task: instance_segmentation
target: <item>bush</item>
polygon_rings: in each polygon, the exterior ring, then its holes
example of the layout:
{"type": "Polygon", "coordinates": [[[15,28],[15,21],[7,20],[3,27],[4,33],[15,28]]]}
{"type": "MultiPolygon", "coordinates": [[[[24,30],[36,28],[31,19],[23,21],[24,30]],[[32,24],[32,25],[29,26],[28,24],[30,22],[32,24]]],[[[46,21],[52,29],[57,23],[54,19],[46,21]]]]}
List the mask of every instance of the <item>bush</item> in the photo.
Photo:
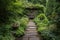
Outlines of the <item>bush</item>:
{"type": "Polygon", "coordinates": [[[12,27],[8,24],[1,24],[0,27],[0,40],[15,40],[15,37],[12,35],[11,30],[10,28],[12,27]],[[1,25],[2,25],[2,26],[1,27],[1,25]]]}
{"type": "Polygon", "coordinates": [[[40,34],[41,32],[41,36],[45,39],[43,40],[55,40],[55,36],[52,32],[53,27],[52,29],[49,25],[49,21],[46,16],[46,15],[42,13],[42,14],[39,15],[34,19],[38,27],[38,29],[37,29],[40,34]]]}
{"type": "Polygon", "coordinates": [[[14,30],[14,36],[17,37],[22,37],[20,36],[24,35],[25,30],[27,26],[28,20],[28,18],[27,17],[23,17],[19,20],[19,24],[20,24],[18,28],[16,29],[18,30],[14,30]]]}

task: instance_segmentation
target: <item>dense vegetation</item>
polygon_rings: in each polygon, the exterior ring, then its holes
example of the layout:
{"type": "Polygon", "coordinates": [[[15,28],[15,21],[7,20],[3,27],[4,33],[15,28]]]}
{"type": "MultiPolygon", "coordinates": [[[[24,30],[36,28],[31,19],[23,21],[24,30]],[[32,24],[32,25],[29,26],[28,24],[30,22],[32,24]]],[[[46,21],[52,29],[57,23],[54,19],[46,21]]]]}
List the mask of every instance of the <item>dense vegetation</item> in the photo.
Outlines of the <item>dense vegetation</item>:
{"type": "Polygon", "coordinates": [[[46,7],[45,11],[46,12],[41,14],[40,12],[40,16],[39,14],[34,20],[36,23],[38,27],[38,31],[44,39],[42,40],[60,40],[60,33],[59,35],[60,31],[59,28],[60,30],[59,25],[60,27],[60,19],[59,15],[60,15],[58,11],[59,11],[60,3],[58,1],[60,0],[46,0],[46,4],[45,9],[46,7]],[[51,4],[51,2],[52,2],[52,3],[51,4]]]}
{"type": "Polygon", "coordinates": [[[15,37],[19,37],[24,34],[24,32],[26,28],[26,26],[29,20],[26,14],[27,14],[27,11],[29,13],[27,10],[26,12],[26,7],[27,9],[28,7],[32,9],[33,8],[39,8],[40,10],[39,9],[40,13],[39,11],[37,16],[36,14],[36,18],[35,16],[34,20],[38,28],[37,29],[39,33],[42,33],[40,34],[44,39],[45,40],[60,40],[60,0],[0,0],[0,40],[15,40],[15,37]],[[16,26],[16,30],[15,28],[16,26]]]}
{"type": "Polygon", "coordinates": [[[19,37],[24,34],[25,29],[28,22],[28,17],[24,15],[23,10],[24,12],[24,10],[23,6],[22,8],[23,4],[21,1],[15,0],[0,0],[0,11],[1,9],[0,14],[0,40],[15,40],[15,37],[19,37]]]}

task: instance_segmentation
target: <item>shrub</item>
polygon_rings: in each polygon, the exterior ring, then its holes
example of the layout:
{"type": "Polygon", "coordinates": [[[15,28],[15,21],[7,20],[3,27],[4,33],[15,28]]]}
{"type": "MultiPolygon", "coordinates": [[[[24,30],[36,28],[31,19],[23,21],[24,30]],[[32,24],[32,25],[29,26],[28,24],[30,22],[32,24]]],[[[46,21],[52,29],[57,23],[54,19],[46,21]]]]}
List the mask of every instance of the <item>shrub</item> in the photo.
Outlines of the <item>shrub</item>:
{"type": "Polygon", "coordinates": [[[45,39],[43,40],[55,40],[55,34],[54,36],[49,26],[49,21],[46,16],[46,15],[42,13],[42,14],[39,15],[34,19],[38,27],[38,29],[37,29],[40,34],[41,32],[41,36],[45,39]]]}
{"type": "Polygon", "coordinates": [[[18,19],[19,24],[20,24],[18,28],[16,29],[18,30],[14,30],[14,36],[17,37],[22,37],[20,36],[24,35],[25,30],[27,26],[28,20],[28,18],[26,17],[22,17],[19,21],[18,19]]]}
{"type": "Polygon", "coordinates": [[[12,27],[8,24],[1,24],[0,27],[0,40],[15,40],[15,37],[12,35],[11,30],[10,28],[12,27]],[[1,27],[1,25],[2,25],[2,26],[1,27]]]}

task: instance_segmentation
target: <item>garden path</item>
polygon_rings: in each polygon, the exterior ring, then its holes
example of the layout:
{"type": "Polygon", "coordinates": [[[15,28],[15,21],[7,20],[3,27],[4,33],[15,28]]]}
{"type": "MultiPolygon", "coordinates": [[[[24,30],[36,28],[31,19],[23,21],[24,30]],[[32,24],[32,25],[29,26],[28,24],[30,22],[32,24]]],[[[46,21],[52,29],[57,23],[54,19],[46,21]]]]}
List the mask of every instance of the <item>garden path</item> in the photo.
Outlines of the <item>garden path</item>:
{"type": "MultiPolygon", "coordinates": [[[[27,28],[25,34],[22,39],[23,40],[41,40],[41,36],[40,38],[37,32],[37,28],[35,24],[32,20],[30,20],[27,26],[27,28]]],[[[20,40],[21,40],[21,39],[20,38],[20,40]]]]}
{"type": "Polygon", "coordinates": [[[30,20],[27,26],[26,32],[24,38],[23,36],[23,40],[40,40],[40,39],[37,32],[35,23],[31,20],[30,20]]]}

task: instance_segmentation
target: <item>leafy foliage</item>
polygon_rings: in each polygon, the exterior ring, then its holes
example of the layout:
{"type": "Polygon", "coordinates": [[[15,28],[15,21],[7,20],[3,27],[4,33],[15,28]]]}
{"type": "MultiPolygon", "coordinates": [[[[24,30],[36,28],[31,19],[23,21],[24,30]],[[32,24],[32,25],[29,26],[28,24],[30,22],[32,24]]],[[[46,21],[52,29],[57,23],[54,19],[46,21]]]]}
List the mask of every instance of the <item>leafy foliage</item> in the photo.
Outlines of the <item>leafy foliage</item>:
{"type": "MultiPolygon", "coordinates": [[[[0,40],[15,40],[15,37],[12,34],[11,32],[12,30],[11,30],[12,26],[11,25],[13,22],[18,22],[18,25],[20,22],[27,22],[28,21],[28,18],[23,18],[21,19],[22,16],[24,16],[23,11],[24,11],[23,2],[19,0],[0,0],[0,9],[1,11],[0,11],[0,25],[1,27],[0,27],[0,32],[1,34],[0,34],[0,40]],[[21,19],[21,20],[20,19],[21,19]],[[24,20],[25,20],[25,21],[24,20]]],[[[26,24],[23,24],[21,23],[21,28],[19,27],[19,29],[16,30],[16,34],[18,36],[18,33],[19,35],[23,35],[25,29],[24,29],[26,26],[27,23],[26,24]]]]}
{"type": "Polygon", "coordinates": [[[35,18],[35,22],[36,22],[38,27],[38,31],[41,31],[48,28],[47,25],[48,27],[49,22],[46,16],[45,17],[45,13],[44,15],[43,13],[39,15],[35,18]]]}
{"type": "MultiPolygon", "coordinates": [[[[38,32],[42,34],[41,35],[44,39],[42,40],[60,40],[60,39],[59,35],[60,37],[59,32],[60,34],[59,30],[60,32],[59,28],[60,30],[59,24],[60,26],[60,20],[58,19],[60,19],[59,15],[60,15],[58,11],[59,11],[59,8],[60,6],[58,6],[60,3],[59,4],[58,0],[46,0],[46,6],[45,13],[43,14],[47,14],[44,16],[47,17],[47,20],[44,21],[47,21],[48,19],[48,22],[46,26],[44,24],[43,19],[41,22],[40,19],[36,18],[35,21],[37,24],[38,28],[38,32]],[[41,24],[42,21],[43,24],[41,24]],[[51,3],[52,2],[54,3],[51,3]],[[39,23],[39,21],[40,21],[40,22],[39,23]],[[47,25],[48,25],[48,26],[47,27],[47,25]]],[[[38,16],[39,16],[39,15],[38,14],[38,16]]],[[[46,24],[46,23],[45,22],[45,24],[46,24]]]]}
{"type": "Polygon", "coordinates": [[[18,24],[20,24],[17,29],[18,30],[11,30],[14,32],[14,36],[17,37],[19,37],[23,35],[25,30],[27,26],[26,26],[28,22],[28,18],[26,17],[22,17],[19,21],[18,19],[18,24]]]}
{"type": "Polygon", "coordinates": [[[46,39],[44,40],[60,40],[60,33],[59,35],[60,31],[60,1],[58,0],[0,0],[0,40],[13,40],[16,38],[12,35],[11,31],[11,27],[12,29],[11,24],[15,22],[18,23],[19,26],[17,30],[15,30],[15,32],[16,36],[20,36],[23,35],[26,28],[26,26],[28,22],[28,17],[25,16],[27,16],[26,13],[27,13],[25,8],[32,8],[30,9],[35,8],[39,8],[40,10],[38,11],[41,11],[34,20],[35,20],[36,23],[38,27],[38,29],[37,29],[40,34],[41,31],[41,35],[46,39]]]}

